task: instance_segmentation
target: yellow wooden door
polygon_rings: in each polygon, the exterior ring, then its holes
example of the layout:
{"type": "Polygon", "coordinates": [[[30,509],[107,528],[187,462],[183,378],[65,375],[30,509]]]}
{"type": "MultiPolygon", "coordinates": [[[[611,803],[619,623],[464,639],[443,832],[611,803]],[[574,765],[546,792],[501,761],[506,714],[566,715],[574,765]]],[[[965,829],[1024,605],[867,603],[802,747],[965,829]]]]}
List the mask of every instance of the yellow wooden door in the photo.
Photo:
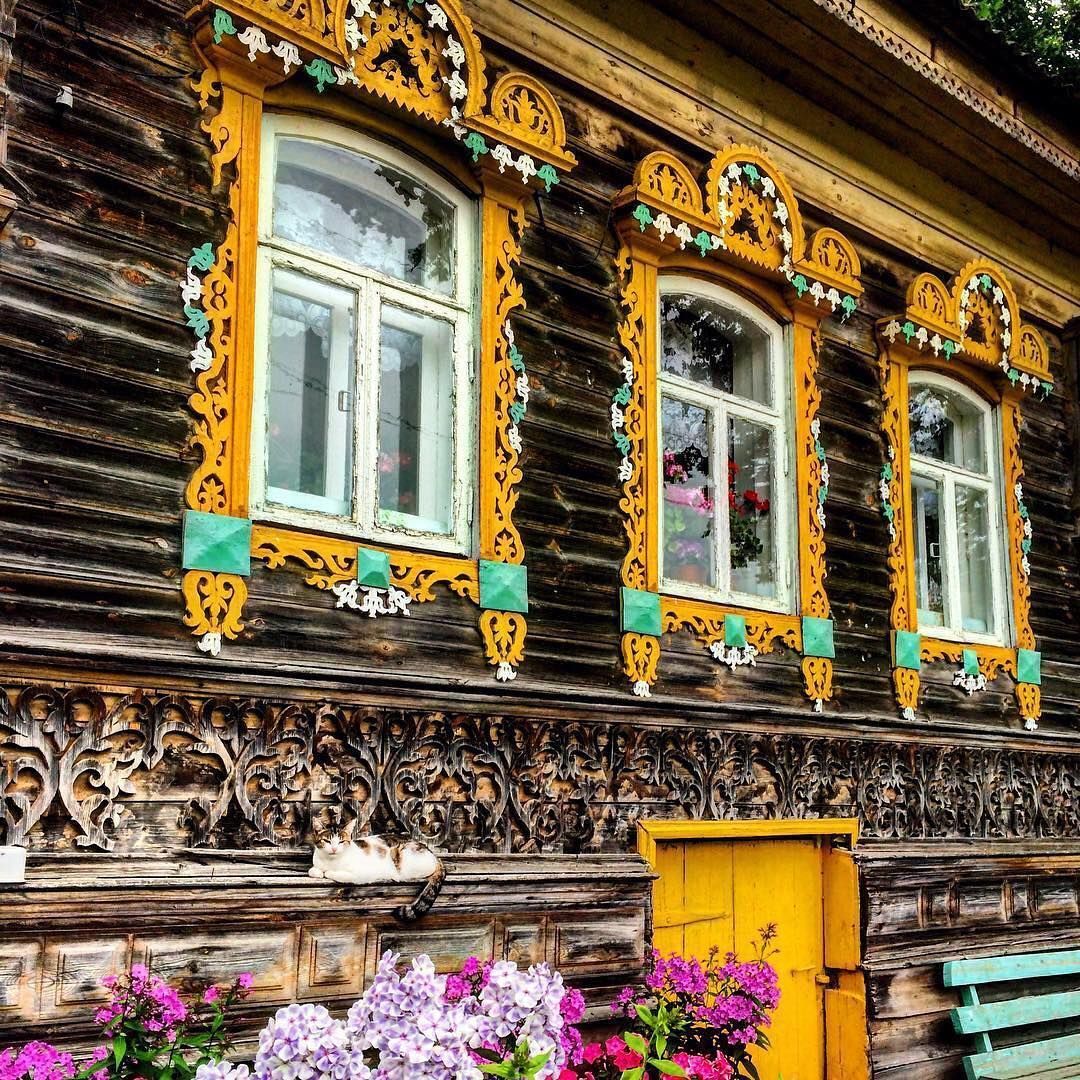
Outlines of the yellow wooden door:
{"type": "Polygon", "coordinates": [[[673,951],[704,958],[712,946],[750,960],[761,928],[772,922],[777,927],[776,952],[769,960],[778,971],[781,998],[768,1033],[772,1046],[768,1052],[753,1055],[763,1080],[844,1080],[866,1074],[857,1065],[860,1052],[865,1061],[865,1025],[850,1009],[861,1002],[843,973],[826,966],[839,963],[858,967],[857,949],[838,939],[852,932],[850,906],[827,915],[825,900],[853,883],[850,861],[833,867],[833,852],[828,835],[754,837],[743,830],[738,837],[686,838],[694,823],[656,823],[642,827],[650,832],[641,847],[660,875],[654,889],[654,944],[662,953],[673,951]],[[845,1025],[854,1027],[854,1037],[847,1036],[835,1016],[840,986],[844,988],[845,1025]],[[848,1041],[848,1053],[840,1054],[840,1043],[848,1041]],[[663,837],[664,824],[670,824],[672,835],[663,837]],[[827,1046],[826,1033],[837,1045],[827,1046]]]}

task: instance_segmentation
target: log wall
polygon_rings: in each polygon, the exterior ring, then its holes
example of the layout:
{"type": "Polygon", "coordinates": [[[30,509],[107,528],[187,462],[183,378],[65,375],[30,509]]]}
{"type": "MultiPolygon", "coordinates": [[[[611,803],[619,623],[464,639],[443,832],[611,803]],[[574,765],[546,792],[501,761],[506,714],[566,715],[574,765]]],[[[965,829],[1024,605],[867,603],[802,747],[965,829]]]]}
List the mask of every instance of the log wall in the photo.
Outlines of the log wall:
{"type": "MultiPolygon", "coordinates": [[[[945,178],[838,117],[820,78],[798,69],[806,110],[748,54],[697,77],[717,56],[682,24],[638,43],[640,5],[627,5],[621,48],[571,32],[541,6],[477,0],[475,14],[494,68],[523,66],[555,89],[580,166],[530,213],[520,274],[528,307],[514,325],[532,380],[517,520],[529,553],[529,652],[514,684],[496,685],[482,655],[473,606],[448,594],[400,619],[364,620],[287,571],[254,572],[244,634],[215,661],[199,653],[182,623],[179,566],[191,381],[178,287],[191,247],[221,237],[226,217],[188,78],[197,67],[177,0],[83,0],[67,25],[45,0],[22,0],[10,82],[10,163],[33,192],[0,236],[0,626],[2,833],[44,854],[110,850],[153,857],[173,847],[260,851],[277,867],[305,846],[311,812],[342,798],[374,827],[406,825],[447,851],[518,854],[627,852],[639,815],[702,817],[856,815],[876,845],[864,864],[864,906],[875,1062],[880,1076],[954,1076],[962,1045],[945,1037],[938,966],[968,939],[969,923],[898,914],[907,888],[927,912],[967,874],[1012,880],[996,859],[1003,840],[1028,873],[1037,857],[1050,877],[1074,873],[1070,844],[1079,834],[1080,613],[1075,525],[1075,388],[1024,408],[1025,499],[1033,518],[1032,623],[1043,653],[1043,719],[1039,733],[1023,732],[1007,679],[968,699],[944,667],[923,669],[923,706],[915,725],[898,719],[890,682],[886,532],[876,493],[883,453],[873,320],[902,310],[905,287],[923,269],[951,278],[978,235],[983,251],[1016,271],[1024,305],[1051,342],[1053,374],[1066,387],[1059,332],[1077,304],[1061,281],[1078,246],[1075,236],[1041,237],[1034,208],[1003,225],[1000,190],[950,203],[945,178]],[[826,322],[821,342],[822,436],[829,462],[827,583],[836,623],[836,698],[819,717],[808,712],[795,655],[779,653],[731,673],[688,636],[667,638],[654,700],[631,698],[619,660],[616,584],[625,546],[607,407],[620,378],[610,202],[646,152],[665,147],[700,167],[717,147],[745,138],[764,145],[794,178],[809,225],[834,224],[856,239],[868,294],[850,323],[826,322]],[[75,109],[61,116],[52,105],[59,82],[74,86],[75,109]],[[943,840],[980,838],[959,862],[943,840]],[[926,841],[910,859],[896,842],[926,841]],[[907,206],[932,206],[917,222],[907,206]]],[[[991,950],[1045,939],[1033,920],[1002,915],[979,944],[991,950]]],[[[57,911],[41,896],[34,948],[48,951],[57,911]]],[[[91,887],[68,862],[41,862],[74,890],[91,887]]],[[[495,869],[472,871],[483,904],[495,904],[495,869]]],[[[643,909],[637,879],[621,887],[627,919],[643,909]]],[[[794,2],[772,6],[786,34],[794,2]]],[[[510,892],[531,920],[536,899],[510,892]]],[[[733,17],[729,47],[749,34],[733,17]]],[[[1070,203],[1040,200],[1060,220],[1070,203]]]]}

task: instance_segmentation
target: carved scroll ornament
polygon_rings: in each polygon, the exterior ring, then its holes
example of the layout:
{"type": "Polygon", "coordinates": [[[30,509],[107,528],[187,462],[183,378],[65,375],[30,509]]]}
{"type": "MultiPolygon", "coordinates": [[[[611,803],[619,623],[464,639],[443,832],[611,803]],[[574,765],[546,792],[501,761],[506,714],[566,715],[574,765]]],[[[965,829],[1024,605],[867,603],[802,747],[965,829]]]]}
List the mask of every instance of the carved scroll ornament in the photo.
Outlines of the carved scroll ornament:
{"type": "MultiPolygon", "coordinates": [[[[308,582],[334,591],[342,605],[373,615],[407,613],[408,603],[433,600],[432,585],[441,584],[482,606],[479,626],[487,657],[500,680],[512,679],[524,656],[527,602],[523,544],[513,520],[523,443],[521,432],[530,392],[524,357],[515,342],[511,315],[525,305],[516,276],[526,200],[536,191],[549,191],[577,161],[565,145],[565,125],[554,97],[533,78],[513,71],[500,77],[490,91],[480,44],[458,0],[318,0],[300,5],[278,0],[225,0],[194,9],[195,39],[206,69],[197,82],[216,183],[229,171],[228,222],[221,244],[204,244],[191,255],[183,288],[185,317],[196,338],[190,361],[197,386],[189,401],[196,418],[190,443],[198,461],[186,491],[189,510],[235,518],[251,529],[251,556],[273,569],[292,562],[308,567],[308,582]],[[458,144],[476,168],[482,190],[482,258],[478,560],[372,547],[393,573],[381,586],[343,580],[342,567],[357,567],[358,546],[277,526],[264,528],[247,522],[251,398],[254,368],[254,276],[262,99],[266,88],[294,76],[309,80],[313,91],[373,95],[458,144]],[[491,607],[479,584],[483,562],[522,567],[520,576],[502,575],[491,607]]],[[[226,572],[212,560],[185,561],[185,622],[212,656],[242,631],[249,566],[226,572]]]]}
{"type": "Polygon", "coordinates": [[[708,167],[704,191],[685,164],[667,152],[650,153],[637,167],[632,184],[615,198],[616,222],[622,243],[617,262],[621,277],[623,378],[611,405],[611,426],[620,457],[621,505],[628,544],[621,575],[623,588],[648,596],[660,590],[659,516],[660,494],[656,468],[657,318],[660,272],[677,269],[723,280],[723,267],[733,268],[744,291],[759,291],[766,306],[783,309],[792,326],[799,615],[784,615],[660,595],[658,625],[648,633],[624,621],[623,666],[636,694],[646,696],[657,677],[661,632],[694,631],[718,661],[734,668],[778,644],[804,653],[802,667],[806,691],[818,711],[832,696],[832,627],[825,585],[825,504],[828,488],[828,466],[820,437],[817,328],[830,312],[846,318],[855,311],[861,291],[859,258],[851,244],[834,229],[821,229],[807,242],[798,203],[786,179],[761,151],[736,145],[716,155],[708,167]],[[740,642],[724,642],[724,626],[739,620],[740,642]],[[812,629],[814,645],[805,636],[812,629]]]}
{"type": "Polygon", "coordinates": [[[894,639],[894,684],[898,706],[905,717],[913,720],[918,707],[921,663],[947,662],[959,666],[953,682],[970,694],[1005,674],[1013,678],[1021,718],[1028,729],[1035,729],[1040,712],[1041,659],[1030,624],[1029,554],[1034,530],[1023,497],[1023,467],[1020,450],[1020,402],[1026,393],[1045,398],[1053,389],[1047,346],[1038,330],[1021,322],[1016,296],[1002,270],[990,261],[974,260],[961,269],[950,289],[931,273],[920,274],[909,287],[905,314],[878,322],[879,370],[883,392],[883,428],[887,457],[880,480],[881,501],[890,536],[888,561],[892,594],[891,623],[894,639]],[[1005,508],[1008,582],[1011,594],[1012,644],[1007,647],[949,641],[919,633],[914,583],[913,532],[908,510],[909,472],[908,379],[911,369],[930,368],[976,385],[998,402],[1001,420],[1002,492],[1005,508]]]}
{"type": "Polygon", "coordinates": [[[726,731],[699,724],[644,726],[611,722],[493,716],[370,706],[348,701],[303,703],[219,696],[200,699],[160,690],[102,693],[91,689],[35,686],[0,694],[0,843],[24,843],[32,849],[139,850],[150,836],[169,846],[296,849],[307,845],[310,818],[326,803],[344,804],[368,828],[410,833],[445,851],[556,852],[625,851],[633,846],[635,822],[642,816],[697,818],[859,816],[863,836],[904,839],[985,836],[1004,838],[1074,837],[1080,829],[1080,761],[1075,754],[934,743],[726,731]]]}

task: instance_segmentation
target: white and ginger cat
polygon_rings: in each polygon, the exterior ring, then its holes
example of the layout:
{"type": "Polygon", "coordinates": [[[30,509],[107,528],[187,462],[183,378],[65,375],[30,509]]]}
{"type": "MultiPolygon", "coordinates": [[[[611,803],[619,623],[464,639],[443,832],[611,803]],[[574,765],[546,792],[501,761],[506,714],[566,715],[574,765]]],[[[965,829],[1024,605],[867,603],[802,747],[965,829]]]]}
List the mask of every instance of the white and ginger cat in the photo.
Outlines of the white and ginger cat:
{"type": "Polygon", "coordinates": [[[430,910],[441,891],[446,874],[441,859],[423,843],[407,838],[377,836],[353,837],[357,819],[341,824],[340,812],[329,811],[329,821],[313,823],[313,864],[309,870],[309,876],[346,884],[363,884],[423,881],[427,882],[414,901],[395,910],[394,916],[402,921],[414,921],[430,910]]]}

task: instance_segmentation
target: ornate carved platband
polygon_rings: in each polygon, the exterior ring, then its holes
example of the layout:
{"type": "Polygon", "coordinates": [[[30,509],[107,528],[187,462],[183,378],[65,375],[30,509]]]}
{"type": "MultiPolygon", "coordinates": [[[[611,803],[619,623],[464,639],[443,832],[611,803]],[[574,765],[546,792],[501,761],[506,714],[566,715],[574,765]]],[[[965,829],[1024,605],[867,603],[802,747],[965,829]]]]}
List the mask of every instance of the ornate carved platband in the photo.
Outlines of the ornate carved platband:
{"type": "Polygon", "coordinates": [[[739,662],[732,649],[770,651],[777,643],[801,652],[805,690],[818,711],[832,695],[832,626],[825,584],[825,504],[828,488],[828,466],[820,437],[817,330],[826,315],[850,316],[861,293],[859,259],[852,245],[834,229],[821,229],[807,240],[796,197],[782,174],[760,150],[735,145],[712,158],[703,190],[686,165],[665,151],[649,154],[637,167],[632,185],[615,197],[616,222],[622,244],[619,257],[624,315],[620,328],[624,382],[616,391],[611,410],[613,436],[620,455],[621,502],[629,548],[622,565],[624,669],[637,695],[647,696],[658,676],[661,634],[692,630],[722,663],[739,662]],[[798,569],[797,614],[778,614],[718,603],[688,600],[662,593],[658,536],[661,492],[657,470],[658,274],[675,270],[721,281],[755,297],[775,317],[791,326],[798,569]]]}
{"type": "Polygon", "coordinates": [[[185,317],[197,340],[190,359],[197,386],[189,401],[196,418],[191,441],[199,459],[185,496],[190,512],[185,523],[185,622],[199,639],[200,648],[213,654],[241,633],[250,565],[239,553],[237,536],[246,527],[251,555],[272,569],[296,561],[310,569],[309,582],[337,593],[338,603],[373,615],[406,613],[409,603],[435,599],[430,587],[440,583],[481,605],[480,627],[488,658],[500,680],[512,679],[524,655],[528,603],[524,548],[513,521],[529,387],[524,358],[515,343],[511,315],[525,305],[515,275],[526,200],[536,192],[549,191],[574,164],[560,110],[548,90],[528,75],[509,72],[489,89],[482,48],[458,0],[323,0],[302,4],[268,0],[225,0],[220,5],[200,4],[192,12],[196,45],[206,68],[197,83],[217,182],[229,171],[229,219],[222,242],[204,244],[192,254],[183,290],[185,317]],[[325,93],[350,95],[409,115],[412,123],[458,146],[478,177],[482,206],[479,404],[479,558],[451,557],[352,544],[279,526],[263,527],[249,520],[248,489],[254,345],[259,149],[265,91],[291,78],[308,86],[306,108],[317,111],[325,93]],[[208,522],[210,514],[235,522],[208,522]]]}
{"type": "Polygon", "coordinates": [[[888,521],[895,693],[903,715],[912,719],[918,706],[921,663],[946,661],[961,666],[955,681],[972,692],[1005,673],[1014,679],[1020,714],[1028,729],[1035,729],[1040,712],[1041,659],[1030,624],[1029,554],[1032,544],[1031,520],[1023,498],[1023,467],[1020,452],[1020,404],[1026,392],[1046,397],[1053,389],[1047,346],[1038,330],[1021,322],[1017,298],[1002,270],[993,263],[975,259],[961,270],[950,289],[929,272],[919,275],[909,287],[905,315],[879,321],[879,369],[884,398],[883,423],[887,456],[880,483],[883,514],[888,521]],[[914,573],[914,537],[908,499],[910,487],[908,397],[908,373],[913,368],[946,373],[967,382],[1000,408],[1003,492],[1013,644],[1007,647],[954,641],[919,633],[914,573]]]}

